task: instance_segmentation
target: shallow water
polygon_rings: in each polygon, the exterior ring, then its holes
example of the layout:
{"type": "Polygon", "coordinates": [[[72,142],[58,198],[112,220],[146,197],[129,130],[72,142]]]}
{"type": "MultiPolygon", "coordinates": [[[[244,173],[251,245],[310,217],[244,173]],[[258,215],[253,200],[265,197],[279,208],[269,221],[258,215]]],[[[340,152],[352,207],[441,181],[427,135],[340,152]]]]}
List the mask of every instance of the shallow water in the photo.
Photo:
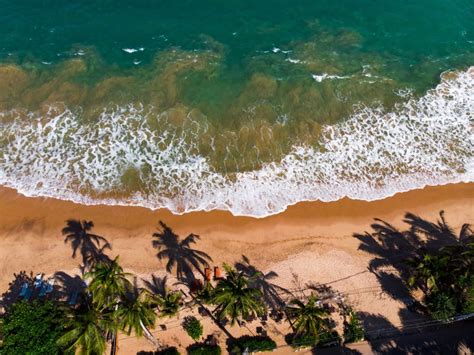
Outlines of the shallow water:
{"type": "Polygon", "coordinates": [[[300,200],[335,200],[345,196],[368,200],[419,187],[473,179],[474,70],[469,68],[474,62],[474,4],[470,1],[393,1],[385,4],[371,1],[269,1],[145,1],[62,2],[58,1],[0,1],[0,157],[0,183],[16,188],[27,195],[46,195],[88,203],[138,204],[153,208],[166,207],[177,213],[193,210],[227,209],[236,214],[262,216],[275,213],[300,200]]]}

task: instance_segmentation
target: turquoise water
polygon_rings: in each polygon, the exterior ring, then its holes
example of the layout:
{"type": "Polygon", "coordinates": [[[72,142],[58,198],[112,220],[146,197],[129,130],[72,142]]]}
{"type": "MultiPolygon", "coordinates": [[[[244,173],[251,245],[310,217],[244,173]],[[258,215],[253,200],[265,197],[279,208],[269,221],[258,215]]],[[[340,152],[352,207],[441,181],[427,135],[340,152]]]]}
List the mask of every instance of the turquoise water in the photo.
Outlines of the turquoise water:
{"type": "Polygon", "coordinates": [[[0,1],[0,183],[18,188],[26,194],[47,195],[89,203],[99,202],[144,205],[153,208],[166,207],[176,212],[201,209],[228,209],[235,213],[260,216],[280,211],[289,204],[310,199],[332,200],[346,196],[365,199],[381,198],[395,192],[432,184],[471,179],[472,155],[472,72],[468,68],[474,64],[474,4],[473,0],[379,1],[240,0],[218,1],[0,1]]]}

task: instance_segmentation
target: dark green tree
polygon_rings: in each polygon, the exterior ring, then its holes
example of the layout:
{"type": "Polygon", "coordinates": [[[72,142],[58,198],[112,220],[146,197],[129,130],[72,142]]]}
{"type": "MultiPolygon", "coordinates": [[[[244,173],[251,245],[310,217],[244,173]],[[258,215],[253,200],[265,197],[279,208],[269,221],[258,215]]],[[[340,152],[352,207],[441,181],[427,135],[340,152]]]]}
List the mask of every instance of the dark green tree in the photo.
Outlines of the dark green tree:
{"type": "Polygon", "coordinates": [[[293,322],[293,327],[295,330],[295,334],[297,338],[311,339],[312,345],[314,345],[318,343],[321,333],[329,330],[328,322],[329,312],[325,310],[317,304],[318,299],[316,295],[312,294],[305,303],[298,299],[293,299],[287,307],[287,313],[289,320],[293,322]]]}
{"type": "Polygon", "coordinates": [[[34,355],[45,354],[62,354],[62,347],[56,344],[61,335],[66,321],[64,311],[54,303],[50,301],[40,301],[36,300],[30,303],[21,301],[14,304],[6,313],[0,326],[3,337],[3,342],[0,348],[0,354],[30,354],[34,355]]]}
{"type": "Polygon", "coordinates": [[[262,314],[265,309],[262,299],[262,292],[258,289],[251,287],[250,284],[251,280],[243,272],[239,272],[229,266],[224,264],[224,268],[226,272],[226,277],[218,281],[212,295],[212,303],[217,306],[215,312],[218,318],[223,319],[229,317],[232,325],[251,316],[256,316],[262,314]]]}

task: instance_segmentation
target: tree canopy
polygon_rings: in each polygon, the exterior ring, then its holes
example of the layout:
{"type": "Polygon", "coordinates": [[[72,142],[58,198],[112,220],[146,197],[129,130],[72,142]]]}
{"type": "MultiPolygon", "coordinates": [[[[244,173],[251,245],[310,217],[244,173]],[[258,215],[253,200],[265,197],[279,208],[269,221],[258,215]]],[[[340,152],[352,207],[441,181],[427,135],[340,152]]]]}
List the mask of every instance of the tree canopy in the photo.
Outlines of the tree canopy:
{"type": "Polygon", "coordinates": [[[6,313],[1,326],[4,339],[0,349],[0,354],[39,354],[46,354],[51,355],[63,353],[60,346],[56,343],[62,334],[65,321],[65,317],[61,308],[51,301],[44,301],[36,300],[30,303],[21,301],[14,304],[6,313]]]}

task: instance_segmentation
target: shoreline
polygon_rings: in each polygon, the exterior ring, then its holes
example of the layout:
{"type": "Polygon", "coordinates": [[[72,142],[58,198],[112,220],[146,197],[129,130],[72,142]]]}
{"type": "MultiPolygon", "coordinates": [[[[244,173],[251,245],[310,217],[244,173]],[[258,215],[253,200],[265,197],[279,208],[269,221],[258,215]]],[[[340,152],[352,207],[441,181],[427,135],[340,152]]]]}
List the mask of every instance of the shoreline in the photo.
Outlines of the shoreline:
{"type": "MultiPolygon", "coordinates": [[[[369,230],[374,218],[380,218],[401,227],[404,213],[409,211],[433,221],[437,218],[440,210],[445,210],[448,222],[455,228],[474,220],[474,182],[433,187],[401,193],[389,198],[370,202],[345,199],[333,202],[302,202],[289,207],[285,212],[264,218],[237,217],[226,211],[193,212],[182,215],[175,215],[165,209],[154,211],[141,207],[106,206],[98,205],[90,206],[49,198],[34,198],[22,196],[12,189],[0,187],[0,256],[15,254],[18,260],[35,248],[42,251],[35,260],[24,260],[22,267],[7,264],[5,258],[0,258],[0,288],[4,287],[8,278],[19,269],[36,268],[40,265],[49,264],[48,270],[72,267],[80,261],[70,258],[70,246],[64,245],[61,230],[68,218],[91,220],[95,223],[94,232],[107,237],[113,246],[112,254],[120,254],[126,267],[131,267],[137,258],[127,245],[131,243],[149,256],[151,260],[141,260],[139,269],[145,271],[158,263],[151,245],[151,237],[161,219],[179,235],[184,236],[192,232],[201,236],[200,247],[211,255],[218,254],[219,262],[235,258],[235,251],[255,253],[254,249],[248,251],[248,245],[265,245],[277,249],[261,257],[262,264],[268,265],[296,252],[290,248],[281,251],[274,247],[279,243],[296,244],[298,238],[310,240],[314,238],[335,242],[334,247],[346,249],[356,248],[357,241],[349,236],[369,230]],[[52,249],[62,254],[61,261],[37,262],[47,256],[47,251],[52,249]],[[239,247],[228,254],[225,243],[239,247]]],[[[134,254],[140,254],[140,250],[136,250],[134,254]]]]}

